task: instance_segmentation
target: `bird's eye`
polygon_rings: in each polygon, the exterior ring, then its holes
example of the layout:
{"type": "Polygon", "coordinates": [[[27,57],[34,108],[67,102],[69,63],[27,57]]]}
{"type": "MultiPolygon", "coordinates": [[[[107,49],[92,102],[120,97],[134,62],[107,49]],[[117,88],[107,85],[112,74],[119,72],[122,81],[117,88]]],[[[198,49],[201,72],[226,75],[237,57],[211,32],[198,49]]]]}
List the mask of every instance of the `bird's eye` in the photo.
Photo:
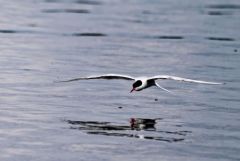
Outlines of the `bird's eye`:
{"type": "Polygon", "coordinates": [[[138,80],[137,81],[133,83],[133,87],[135,88],[141,86],[142,85],[142,81],[138,80]]]}

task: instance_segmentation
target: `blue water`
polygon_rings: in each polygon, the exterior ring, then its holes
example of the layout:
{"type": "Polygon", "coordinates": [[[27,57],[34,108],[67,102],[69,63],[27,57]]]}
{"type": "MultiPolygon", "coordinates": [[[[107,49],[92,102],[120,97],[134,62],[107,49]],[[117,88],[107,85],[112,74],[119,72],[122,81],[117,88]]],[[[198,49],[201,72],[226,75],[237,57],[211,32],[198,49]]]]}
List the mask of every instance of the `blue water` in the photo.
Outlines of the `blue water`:
{"type": "Polygon", "coordinates": [[[157,160],[176,161],[186,160],[191,161],[240,161],[240,100],[239,96],[240,88],[240,36],[239,32],[240,20],[240,2],[236,0],[203,0],[199,1],[187,0],[183,1],[173,0],[134,0],[128,1],[114,0],[42,0],[36,1],[32,0],[22,1],[14,0],[10,1],[1,1],[0,24],[0,155],[0,161],[56,161],[63,160],[74,161],[78,160],[101,161],[113,160],[142,161],[153,161],[157,160]],[[140,92],[130,93],[132,83],[124,80],[95,80],[61,83],[55,82],[82,76],[105,73],[117,73],[138,76],[144,75],[151,76],[162,74],[166,74],[209,81],[224,82],[226,85],[203,85],[171,81],[157,81],[160,85],[172,91],[174,96],[156,88],[150,88],[140,92]],[[130,122],[131,118],[151,119],[156,121],[150,128],[132,126],[130,122]]]}

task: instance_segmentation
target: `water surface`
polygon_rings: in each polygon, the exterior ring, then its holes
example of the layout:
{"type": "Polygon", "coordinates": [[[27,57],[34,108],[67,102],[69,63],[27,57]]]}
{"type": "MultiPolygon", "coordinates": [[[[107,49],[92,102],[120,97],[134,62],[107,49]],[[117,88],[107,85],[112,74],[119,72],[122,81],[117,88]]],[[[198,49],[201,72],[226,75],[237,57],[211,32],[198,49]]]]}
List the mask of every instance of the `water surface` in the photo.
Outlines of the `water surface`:
{"type": "Polygon", "coordinates": [[[213,0],[191,1],[163,0],[159,1],[135,0],[128,1],[92,0],[44,0],[38,1],[30,0],[22,2],[13,0],[1,2],[0,53],[0,108],[0,159],[5,161],[22,160],[26,161],[35,160],[44,161],[63,160],[74,161],[79,160],[104,161],[108,160],[151,161],[159,160],[180,161],[184,160],[195,161],[235,161],[240,160],[240,127],[239,123],[240,87],[239,63],[240,59],[240,39],[239,28],[240,2],[236,0],[213,0]],[[193,84],[170,81],[158,81],[162,86],[174,92],[175,96],[155,88],[150,88],[141,92],[129,93],[132,83],[124,80],[113,80],[109,81],[97,80],[63,83],[55,83],[58,81],[86,75],[103,73],[118,73],[136,76],[144,75],[151,76],[158,74],[167,74],[209,81],[223,82],[227,84],[218,86],[193,84]],[[140,119],[155,120],[154,124],[132,124],[130,119],[140,119]]]}

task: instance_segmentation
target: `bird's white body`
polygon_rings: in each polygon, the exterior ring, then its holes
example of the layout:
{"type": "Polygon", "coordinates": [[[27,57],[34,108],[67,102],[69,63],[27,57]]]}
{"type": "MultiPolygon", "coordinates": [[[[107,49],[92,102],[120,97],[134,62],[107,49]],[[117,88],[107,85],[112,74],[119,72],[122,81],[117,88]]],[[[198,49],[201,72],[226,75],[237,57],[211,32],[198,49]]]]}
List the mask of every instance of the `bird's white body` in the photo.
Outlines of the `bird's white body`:
{"type": "Polygon", "coordinates": [[[68,82],[81,80],[96,79],[117,79],[132,80],[134,81],[132,90],[131,91],[131,92],[136,91],[140,91],[144,89],[152,86],[156,86],[168,92],[171,92],[166,89],[162,87],[158,84],[155,81],[159,79],[164,79],[180,81],[186,82],[197,83],[205,84],[218,85],[223,83],[211,82],[204,81],[191,79],[179,77],[166,75],[159,75],[151,77],[134,77],[136,78],[127,75],[113,74],[106,74],[104,75],[92,76],[86,77],[82,77],[69,80],[61,82],[68,82]]]}
{"type": "Polygon", "coordinates": [[[134,82],[135,80],[135,82],[139,80],[143,83],[139,86],[135,88],[134,87],[134,91],[140,91],[146,88],[156,85],[154,82],[149,82],[147,77],[139,77],[135,78],[134,82]]]}

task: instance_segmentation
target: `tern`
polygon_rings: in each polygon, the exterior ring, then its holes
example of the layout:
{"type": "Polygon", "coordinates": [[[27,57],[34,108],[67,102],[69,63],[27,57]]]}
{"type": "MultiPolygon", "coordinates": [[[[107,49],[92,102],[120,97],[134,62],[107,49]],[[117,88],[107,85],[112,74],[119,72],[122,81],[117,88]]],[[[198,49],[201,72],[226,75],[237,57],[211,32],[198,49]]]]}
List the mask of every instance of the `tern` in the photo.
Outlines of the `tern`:
{"type": "Polygon", "coordinates": [[[114,74],[106,74],[102,75],[99,75],[91,76],[76,78],[68,80],[62,81],[60,82],[69,82],[82,80],[99,79],[116,79],[131,80],[135,82],[132,84],[132,88],[130,92],[130,93],[134,91],[140,91],[144,89],[148,88],[152,86],[155,86],[163,90],[171,93],[172,92],[168,90],[156,83],[156,80],[160,79],[161,80],[173,80],[185,82],[196,83],[204,84],[217,85],[223,84],[224,83],[212,82],[204,81],[185,78],[175,76],[165,75],[158,75],[151,77],[134,77],[126,75],[114,74]]]}

